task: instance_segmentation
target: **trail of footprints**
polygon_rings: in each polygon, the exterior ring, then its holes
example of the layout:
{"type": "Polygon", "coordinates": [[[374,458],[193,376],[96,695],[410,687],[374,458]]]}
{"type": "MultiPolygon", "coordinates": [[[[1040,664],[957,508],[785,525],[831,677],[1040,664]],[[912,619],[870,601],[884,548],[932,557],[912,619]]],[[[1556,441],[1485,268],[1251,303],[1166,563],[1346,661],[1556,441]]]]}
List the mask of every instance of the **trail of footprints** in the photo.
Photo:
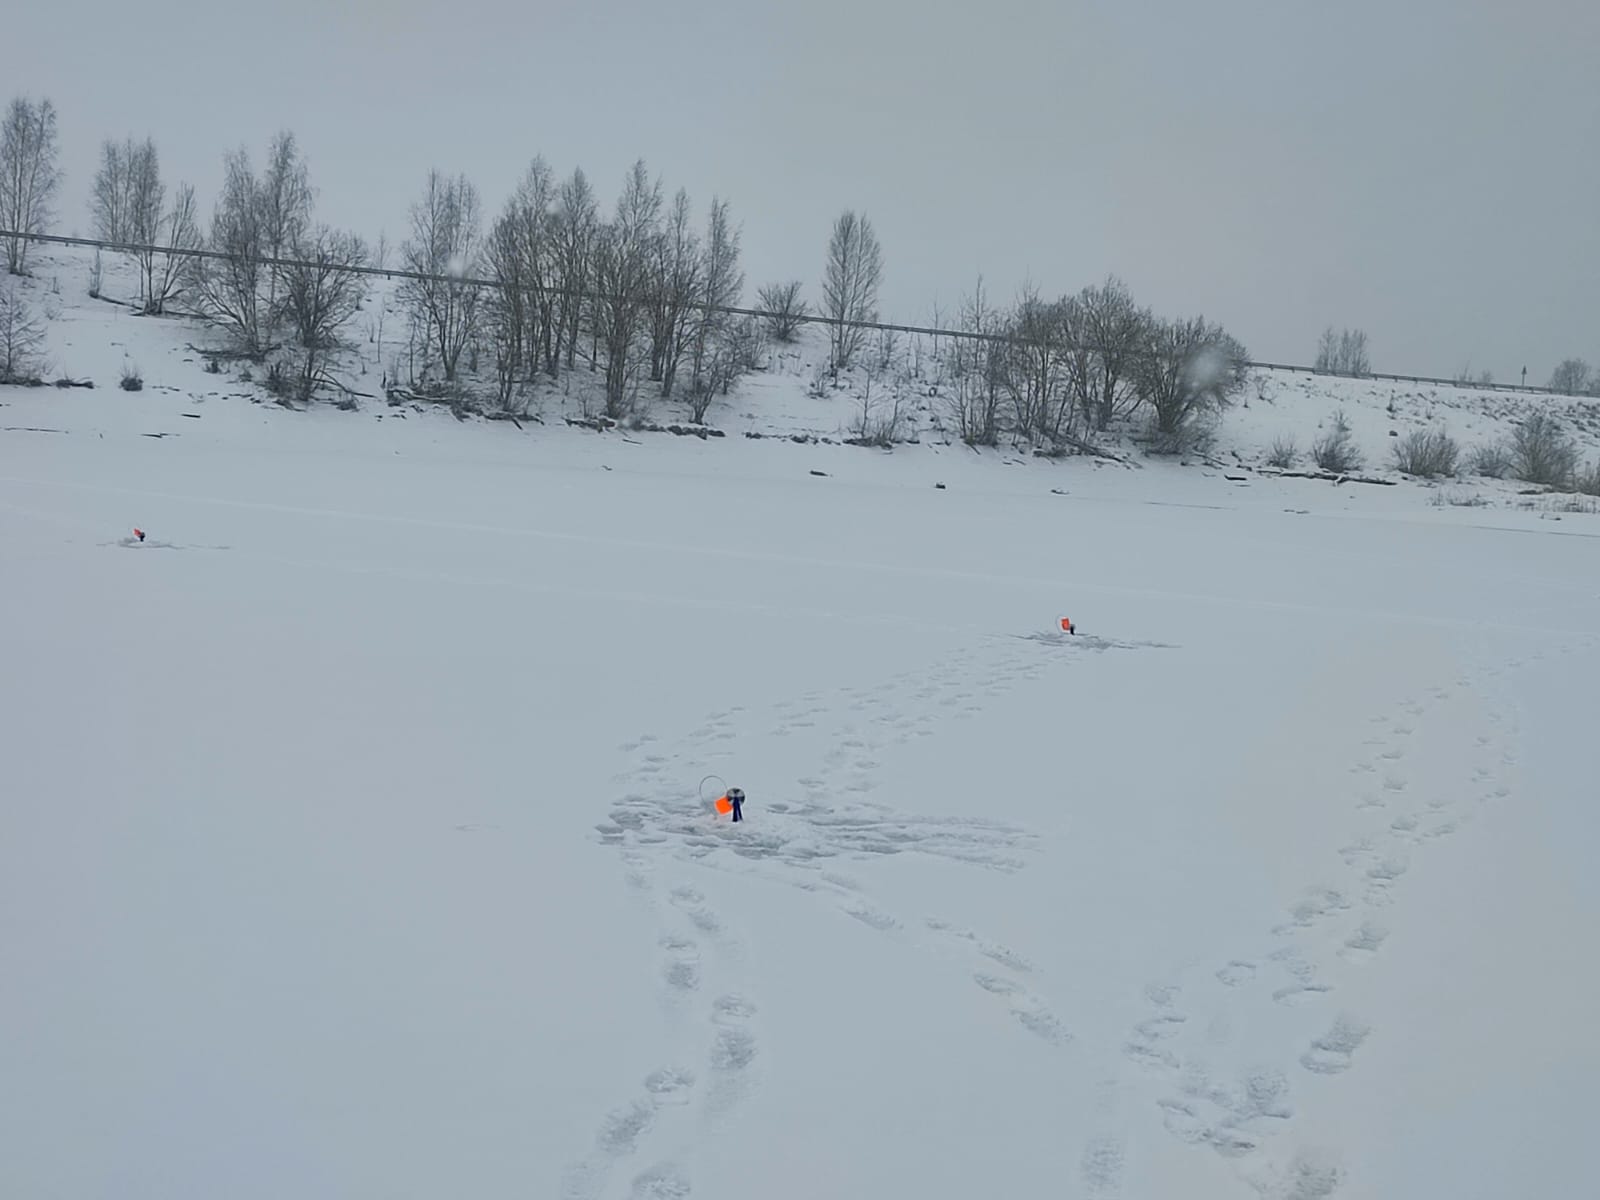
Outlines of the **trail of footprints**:
{"type": "MultiPolygon", "coordinates": [[[[753,1085],[760,1058],[757,1004],[724,978],[737,966],[738,946],[712,902],[695,886],[686,869],[729,870],[731,860],[767,879],[830,899],[843,917],[956,963],[972,985],[1003,1007],[1018,1028],[1050,1045],[1065,1046],[1072,1040],[1067,1026],[1027,984],[1032,965],[1014,951],[940,919],[904,920],[886,911],[833,863],[906,853],[926,854],[985,869],[1016,871],[1033,840],[1024,830],[982,819],[940,819],[900,813],[872,800],[884,750],[930,737],[945,720],[964,720],[982,711],[982,702],[1042,673],[1051,658],[1036,647],[958,653],[929,673],[907,672],[874,687],[845,689],[835,698],[813,693],[774,706],[766,733],[788,737],[842,711],[847,719],[827,737],[828,748],[814,772],[797,780],[794,799],[763,799],[761,822],[737,827],[709,822],[691,775],[760,718],[738,707],[710,714],[684,740],[682,757],[671,754],[657,736],[646,733],[620,747],[635,763],[620,781],[627,790],[595,833],[621,852],[625,880],[660,918],[660,994],[663,1009],[684,1021],[684,1060],[657,1065],[642,1078],[639,1096],[605,1116],[589,1155],[567,1173],[567,1200],[599,1200],[612,1176],[634,1159],[651,1163],[631,1179],[631,1197],[680,1199],[692,1194],[691,1178],[670,1151],[697,1136],[690,1128],[674,1137],[662,1127],[687,1121],[714,1125],[730,1118],[753,1085]],[[652,1157],[646,1144],[668,1151],[652,1157]],[[658,889],[658,871],[671,877],[658,889]]],[[[1109,1196],[1120,1171],[1120,1142],[1107,1136],[1082,1167],[1095,1195],[1109,1196]]]]}
{"type": "MultiPolygon", "coordinates": [[[[1420,722],[1453,691],[1439,687],[1375,719],[1369,757],[1351,768],[1360,790],[1354,809],[1365,823],[1338,851],[1343,877],[1306,890],[1267,931],[1272,941],[1261,952],[1229,959],[1193,979],[1146,988],[1147,1013],[1128,1034],[1123,1053],[1167,1082],[1157,1105],[1163,1124],[1174,1136],[1231,1158],[1248,1157],[1293,1116],[1290,1072],[1332,1077],[1351,1069],[1372,1032],[1357,1016],[1329,1009],[1336,985],[1325,976],[1336,966],[1355,967],[1382,952],[1388,935],[1381,913],[1393,903],[1415,853],[1453,833],[1472,813],[1461,795],[1413,796],[1405,762],[1420,722]],[[1263,997],[1278,1009],[1304,1012],[1305,1038],[1290,1063],[1219,1077],[1208,1065],[1232,1037],[1233,1010],[1248,997],[1263,997]]],[[[601,841],[621,847],[628,883],[648,894],[653,870],[664,861],[727,870],[712,854],[724,848],[768,879],[833,899],[841,913],[882,934],[949,958],[1025,1032],[1052,1046],[1070,1045],[1072,1032],[1029,985],[1030,965],[1021,955],[935,917],[910,922],[882,909],[834,861],[921,852],[989,869],[1016,870],[1031,842],[1026,832],[989,821],[930,821],[894,812],[872,800],[883,749],[933,735],[941,721],[981,712],[980,697],[997,695],[1046,668],[1039,656],[1005,655],[1000,663],[959,655],[930,675],[903,674],[876,687],[842,692],[848,720],[834,731],[816,773],[799,778],[797,798],[765,802],[761,831],[708,825],[691,781],[673,771],[676,761],[651,734],[624,745],[638,765],[623,780],[631,788],[597,829],[601,841]]],[[[676,921],[660,935],[663,1002],[675,1010],[697,1005],[712,1033],[700,1049],[700,1067],[658,1066],[645,1077],[639,1099],[607,1116],[589,1159],[574,1172],[573,1200],[598,1196],[596,1178],[631,1156],[665,1112],[698,1108],[704,1120],[725,1119],[750,1087],[759,1052],[753,1001],[737,991],[705,988],[707,944],[723,959],[735,959],[738,949],[705,897],[685,879],[668,886],[666,908],[676,921]]],[[[1489,731],[1477,737],[1470,781],[1480,804],[1509,795],[1502,771],[1515,765],[1515,721],[1495,711],[1489,731]]],[[[1105,1198],[1119,1193],[1124,1147],[1115,1127],[1096,1133],[1084,1144],[1079,1171],[1083,1194],[1105,1198]]],[[[690,735],[685,764],[703,762],[756,718],[732,708],[709,716],[690,735]]],[[[814,692],[771,709],[774,737],[813,729],[840,705],[814,692]]],[[[634,1197],[688,1197],[691,1182],[669,1155],[633,1177],[634,1197]]],[[[1287,1194],[1312,1200],[1332,1194],[1338,1171],[1298,1157],[1283,1172],[1287,1194]]]]}
{"type": "MultiPolygon", "coordinates": [[[[1162,1081],[1157,1106],[1164,1127],[1177,1138],[1234,1159],[1252,1154],[1294,1115],[1291,1072],[1332,1077],[1352,1069],[1373,1030],[1356,1015],[1337,1009],[1337,971],[1359,967],[1382,952],[1389,934],[1382,915],[1395,901],[1414,856],[1458,830],[1477,807],[1511,794],[1502,772],[1515,764],[1516,722],[1501,710],[1487,714],[1494,731],[1475,738],[1474,761],[1461,772],[1467,792],[1414,797],[1406,764],[1419,724],[1454,695],[1454,688],[1435,688],[1400,705],[1398,712],[1374,717],[1369,757],[1351,767],[1361,790],[1353,809],[1363,825],[1336,853],[1344,868],[1332,882],[1307,888],[1268,933],[1262,952],[1243,955],[1146,989],[1147,1015],[1127,1034],[1123,1055],[1162,1081]],[[1223,1059],[1236,1017],[1263,1004],[1305,1013],[1290,1024],[1302,1030],[1300,1046],[1281,1066],[1265,1066],[1237,1077],[1212,1071],[1211,1061],[1223,1059]]],[[[1339,1179],[1336,1169],[1298,1161],[1271,1193],[1316,1198],[1331,1195],[1339,1179]]]]}

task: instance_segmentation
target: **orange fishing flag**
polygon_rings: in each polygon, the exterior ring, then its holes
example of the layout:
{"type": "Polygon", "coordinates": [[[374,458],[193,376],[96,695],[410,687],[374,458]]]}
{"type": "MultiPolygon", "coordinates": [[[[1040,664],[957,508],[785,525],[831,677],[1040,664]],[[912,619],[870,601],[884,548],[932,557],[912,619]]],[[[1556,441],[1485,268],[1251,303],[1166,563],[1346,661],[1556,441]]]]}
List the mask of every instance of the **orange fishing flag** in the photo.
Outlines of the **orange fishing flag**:
{"type": "Polygon", "coordinates": [[[1075,625],[1069,617],[1062,617],[1060,620],[1060,627],[1063,632],[1071,633],[1075,632],[1075,625]]]}
{"type": "Polygon", "coordinates": [[[725,815],[732,812],[733,805],[726,794],[721,795],[714,803],[717,812],[725,815]]]}

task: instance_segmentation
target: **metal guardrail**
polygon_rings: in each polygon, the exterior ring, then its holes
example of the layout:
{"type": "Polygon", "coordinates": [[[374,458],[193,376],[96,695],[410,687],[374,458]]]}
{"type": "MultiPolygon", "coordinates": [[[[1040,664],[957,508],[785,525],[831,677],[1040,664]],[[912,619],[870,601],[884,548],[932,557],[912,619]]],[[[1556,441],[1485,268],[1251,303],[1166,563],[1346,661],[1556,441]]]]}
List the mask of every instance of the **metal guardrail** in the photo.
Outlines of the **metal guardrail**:
{"type": "MultiPolygon", "coordinates": [[[[1421,384],[1435,384],[1471,390],[1496,391],[1524,394],[1569,395],[1546,387],[1492,382],[1482,382],[1377,372],[1368,372],[1358,376],[1354,376],[1321,370],[1317,367],[1266,362],[1251,362],[1249,366],[1259,369],[1311,374],[1328,378],[1350,378],[1421,384]]],[[[1579,395],[1573,398],[1585,398],[1579,395]]]]}
{"type": "MultiPolygon", "coordinates": [[[[794,322],[1004,344],[1025,344],[1005,334],[887,322],[840,319],[816,313],[796,315],[739,306],[692,303],[686,307],[705,312],[770,320],[781,317],[794,322]]],[[[1327,378],[1348,378],[1454,387],[1469,390],[1551,395],[1569,395],[1544,387],[1496,383],[1479,383],[1439,377],[1371,372],[1358,376],[1341,375],[1306,365],[1251,361],[1245,364],[1250,369],[1309,374],[1327,378]]],[[[161,254],[205,260],[227,260],[233,257],[226,252],[24,232],[0,229],[0,238],[135,254],[161,254]]],[[[438,275],[401,268],[348,267],[349,272],[370,276],[487,288],[499,287],[496,280],[471,276],[438,275]]],[[[311,261],[259,255],[255,261],[262,266],[316,269],[320,264],[311,261]]],[[[579,292],[578,299],[612,299],[601,293],[579,292]]],[[[1094,346],[1074,346],[1069,349],[1094,350],[1094,346]]]]}

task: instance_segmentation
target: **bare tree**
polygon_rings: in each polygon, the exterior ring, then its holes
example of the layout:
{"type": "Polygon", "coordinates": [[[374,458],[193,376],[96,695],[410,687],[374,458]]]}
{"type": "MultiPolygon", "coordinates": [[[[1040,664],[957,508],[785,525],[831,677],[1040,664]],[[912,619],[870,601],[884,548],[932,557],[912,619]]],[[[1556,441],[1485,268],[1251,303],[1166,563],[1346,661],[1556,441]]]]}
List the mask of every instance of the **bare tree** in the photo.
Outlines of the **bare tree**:
{"type": "Polygon", "coordinates": [[[133,252],[140,271],[140,295],[143,313],[152,314],[162,312],[167,296],[157,296],[155,287],[157,255],[154,246],[161,240],[165,213],[166,188],[161,178],[158,154],[153,140],[148,138],[142,143],[135,143],[130,139],[125,147],[126,184],[125,191],[124,222],[127,240],[141,247],[133,252]]]}
{"type": "Polygon", "coordinates": [[[650,282],[650,379],[661,384],[661,396],[670,399],[697,302],[701,299],[703,280],[699,237],[692,227],[692,214],[687,192],[679,188],[668,211],[661,235],[655,240],[653,277],[650,282]]]}
{"type": "Polygon", "coordinates": [[[343,331],[359,310],[367,288],[366,278],[360,271],[368,262],[368,249],[359,237],[322,226],[313,230],[300,229],[298,239],[289,248],[297,265],[282,270],[283,304],[300,350],[299,394],[302,400],[308,399],[316,386],[326,378],[327,366],[344,344],[343,331]]]}
{"type": "Polygon", "coordinates": [[[524,214],[517,198],[513,197],[502,216],[496,220],[485,243],[484,257],[497,286],[487,300],[485,321],[494,359],[498,399],[503,409],[509,410],[518,374],[525,361],[524,340],[529,334],[528,304],[531,289],[527,278],[528,262],[524,244],[524,214]]]}
{"type": "MultiPolygon", "coordinates": [[[[376,313],[370,324],[370,337],[375,343],[377,361],[386,386],[388,382],[383,365],[384,325],[387,308],[387,296],[380,294],[376,302],[376,313]]],[[[372,266],[381,271],[387,268],[390,248],[386,232],[380,232],[371,257],[372,266]]]]}
{"type": "MultiPolygon", "coordinates": [[[[266,257],[283,258],[288,250],[303,240],[310,226],[313,197],[306,164],[302,160],[293,132],[283,131],[275,136],[269,148],[266,167],[260,179],[257,194],[261,243],[266,257]]],[[[267,311],[276,316],[283,271],[275,269],[267,274],[267,311]]]]}
{"type": "MultiPolygon", "coordinates": [[[[979,337],[953,339],[948,352],[947,372],[951,381],[952,393],[948,406],[959,437],[969,445],[996,445],[999,435],[999,414],[1004,345],[979,337]]],[[[981,276],[971,294],[962,300],[959,321],[963,331],[980,335],[995,333],[1001,317],[989,304],[981,276]]]]}
{"type": "Polygon", "coordinates": [[[650,179],[643,160],[638,160],[627,175],[612,221],[602,229],[595,248],[594,328],[596,341],[605,353],[606,415],[615,419],[627,413],[630,389],[642,364],[637,361],[637,348],[647,313],[650,289],[653,281],[662,202],[660,181],[650,179]]]}
{"type": "Polygon", "coordinates": [[[758,306],[768,314],[766,320],[769,332],[776,341],[786,344],[792,342],[809,311],[808,306],[801,297],[802,283],[797,280],[768,284],[758,290],[758,306]]]}
{"type": "Polygon", "coordinates": [[[1141,399],[1152,408],[1157,439],[1166,449],[1181,449],[1196,417],[1222,409],[1245,384],[1248,356],[1243,346],[1219,327],[1201,318],[1157,322],[1151,327],[1144,354],[1140,357],[1136,383],[1141,399]]]}
{"type": "Polygon", "coordinates": [[[120,144],[108,139],[102,145],[100,165],[92,183],[90,209],[96,236],[105,241],[116,242],[129,242],[127,211],[128,207],[129,169],[128,165],[134,145],[131,138],[120,144]]]}
{"type": "Polygon", "coordinates": [[[526,327],[522,340],[530,374],[542,368],[552,378],[558,373],[559,359],[558,302],[556,287],[558,277],[557,224],[552,208],[554,187],[551,169],[542,157],[535,157],[514,195],[508,213],[514,212],[517,230],[516,247],[522,260],[519,272],[524,298],[519,307],[526,327]]]}
{"type": "Polygon", "coordinates": [[[848,367],[864,341],[867,332],[861,324],[876,320],[877,297],[882,278],[882,257],[880,245],[870,222],[865,216],[847,210],[836,219],[830,241],[824,281],[824,314],[831,323],[831,366],[835,372],[848,367]]]}
{"type": "Polygon", "coordinates": [[[709,343],[703,364],[701,383],[689,390],[688,400],[691,419],[697,423],[703,422],[715,396],[727,396],[736,380],[758,368],[766,344],[764,332],[752,316],[724,322],[709,343]]]}
{"type": "MultiPolygon", "coordinates": [[[[58,168],[59,148],[56,111],[48,98],[34,102],[20,96],[11,102],[0,130],[0,225],[19,234],[41,234],[48,227],[61,174],[58,168]]],[[[8,272],[12,274],[25,273],[28,242],[19,236],[6,239],[8,272]]]]}
{"type": "Polygon", "coordinates": [[[211,222],[210,249],[224,257],[206,261],[196,272],[196,286],[204,312],[215,323],[228,330],[244,355],[260,359],[268,350],[272,321],[261,300],[266,277],[257,182],[246,151],[242,148],[226,156],[224,186],[211,222]]]}
{"type": "Polygon", "coordinates": [[[192,185],[185,183],[178,185],[170,208],[166,212],[158,241],[170,249],[157,256],[152,253],[146,272],[146,314],[163,315],[167,305],[191,291],[196,281],[198,258],[180,252],[201,249],[203,240],[200,230],[197,203],[192,185]]]}
{"type": "Polygon", "coordinates": [[[1592,386],[1591,368],[1587,362],[1578,358],[1570,358],[1560,363],[1553,373],[1548,386],[1551,391],[1571,396],[1584,395],[1592,386]]]}
{"type": "Polygon", "coordinates": [[[1129,290],[1114,276],[1098,287],[1085,288],[1078,299],[1076,332],[1087,350],[1079,361],[1082,367],[1079,397],[1087,416],[1091,415],[1096,429],[1105,432],[1114,418],[1138,401],[1132,380],[1137,356],[1148,335],[1151,314],[1136,305],[1129,290]]]}
{"type": "Polygon", "coordinates": [[[42,369],[41,357],[45,336],[45,326],[34,317],[31,309],[17,287],[9,282],[0,283],[0,384],[35,384],[42,369]]]}
{"type": "Polygon", "coordinates": [[[1342,337],[1341,345],[1346,373],[1355,377],[1367,377],[1373,372],[1368,352],[1368,335],[1362,330],[1346,330],[1342,337]]]}
{"type": "Polygon", "coordinates": [[[412,206],[412,236],[402,250],[406,268],[428,278],[406,280],[404,291],[410,305],[419,318],[433,350],[437,354],[447,382],[455,382],[460,357],[477,328],[479,289],[465,280],[474,273],[480,253],[480,211],[477,191],[464,175],[451,180],[436,170],[430,172],[422,199],[412,206]]]}
{"type": "Polygon", "coordinates": [[[904,413],[906,379],[903,373],[903,351],[895,331],[881,330],[863,358],[859,373],[863,385],[858,413],[852,429],[852,438],[865,444],[888,447],[900,439],[904,413]]]}
{"type": "Polygon", "coordinates": [[[746,323],[734,324],[722,310],[737,305],[744,287],[744,275],[740,267],[741,231],[730,219],[727,201],[713,197],[702,254],[699,300],[702,306],[694,315],[694,339],[691,368],[691,403],[696,421],[703,420],[709,401],[702,405],[700,397],[719,388],[725,392],[731,381],[724,370],[714,382],[707,379],[707,365],[712,355],[731,340],[748,341],[744,334],[746,323]]]}
{"type": "Polygon", "coordinates": [[[1020,298],[1008,323],[1001,384],[1012,405],[1015,435],[1022,439],[1055,442],[1070,431],[1073,398],[1069,386],[1069,355],[1064,334],[1070,305],[1065,301],[1045,302],[1030,290],[1020,298]]]}
{"type": "Polygon", "coordinates": [[[580,167],[558,189],[553,222],[555,273],[553,282],[559,310],[556,320],[556,353],[560,358],[564,342],[566,367],[570,370],[574,367],[583,318],[593,278],[594,249],[598,230],[598,208],[593,189],[580,167]]]}

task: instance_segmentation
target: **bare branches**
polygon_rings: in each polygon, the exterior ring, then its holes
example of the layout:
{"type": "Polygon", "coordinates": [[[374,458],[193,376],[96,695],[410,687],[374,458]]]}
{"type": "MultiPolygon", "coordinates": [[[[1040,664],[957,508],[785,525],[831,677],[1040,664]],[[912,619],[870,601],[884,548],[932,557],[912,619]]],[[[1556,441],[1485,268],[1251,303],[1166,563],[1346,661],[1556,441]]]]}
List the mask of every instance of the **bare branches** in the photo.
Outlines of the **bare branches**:
{"type": "Polygon", "coordinates": [[[1554,416],[1543,411],[1535,411],[1517,424],[1511,439],[1511,473],[1516,478],[1535,484],[1557,487],[1568,485],[1579,464],[1579,452],[1576,444],[1554,416]]]}
{"type": "Polygon", "coordinates": [[[198,272],[198,290],[204,311],[212,321],[231,331],[241,353],[258,358],[264,355],[271,327],[270,312],[260,296],[269,269],[260,261],[265,253],[257,184],[246,150],[242,148],[226,156],[224,186],[213,217],[210,239],[211,249],[225,258],[206,260],[204,269],[198,272]]]}
{"type": "Polygon", "coordinates": [[[1367,348],[1368,340],[1365,331],[1346,329],[1337,333],[1330,327],[1322,334],[1314,369],[1320,372],[1355,377],[1363,377],[1371,374],[1371,366],[1367,348]]]}
{"type": "MultiPolygon", "coordinates": [[[[184,254],[169,252],[160,255],[159,261],[153,253],[147,273],[147,298],[145,311],[149,314],[163,314],[167,305],[190,291],[197,277],[197,260],[184,254]]],[[[179,184],[164,222],[164,244],[176,251],[199,249],[203,243],[193,185],[179,184]]]]}
{"type": "Polygon", "coordinates": [[[1342,409],[1334,414],[1330,428],[1312,444],[1311,455],[1319,470],[1341,474],[1360,469],[1364,460],[1362,453],[1353,441],[1352,430],[1342,409]]]}
{"type": "Polygon", "coordinates": [[[660,180],[651,180],[643,160],[638,160],[627,175],[612,221],[600,231],[595,248],[594,337],[605,353],[605,395],[606,415],[616,420],[627,413],[630,390],[642,365],[635,356],[650,297],[662,205],[660,180]]]}
{"type": "Polygon", "coordinates": [[[1152,328],[1136,377],[1140,398],[1152,408],[1158,441],[1169,449],[1180,449],[1195,418],[1222,409],[1244,384],[1248,355],[1243,347],[1220,327],[1199,318],[1157,322],[1152,328]]]}
{"type": "MultiPolygon", "coordinates": [[[[962,441],[973,446],[994,446],[999,438],[1000,381],[1002,376],[1004,346],[997,343],[976,339],[962,338],[953,341],[949,350],[948,372],[953,390],[948,409],[962,441]]],[[[1000,317],[989,304],[981,276],[971,294],[962,300],[959,321],[963,331],[980,335],[993,333],[1000,317]]]]}
{"type": "Polygon", "coordinates": [[[866,331],[859,323],[876,321],[876,304],[883,271],[881,248],[870,221],[862,215],[847,210],[836,219],[830,240],[824,283],[824,315],[834,323],[831,327],[831,365],[835,372],[847,368],[864,342],[866,331]]]}
{"type": "Polygon", "coordinates": [[[1572,396],[1582,395],[1588,392],[1590,388],[1600,381],[1595,378],[1588,363],[1582,359],[1570,358],[1560,363],[1553,373],[1548,386],[1551,391],[1572,396]]]}
{"type": "Polygon", "coordinates": [[[566,367],[574,368],[586,300],[593,278],[595,244],[598,233],[598,207],[592,187],[581,169],[576,170],[558,189],[554,219],[555,290],[558,302],[555,333],[557,358],[561,356],[564,341],[566,367]]]}
{"type": "Polygon", "coordinates": [[[651,281],[651,380],[660,383],[662,397],[670,398],[694,313],[694,305],[701,300],[704,279],[699,235],[692,229],[690,204],[686,190],[679,189],[668,212],[665,225],[654,245],[654,269],[651,281]]]}
{"type": "Polygon", "coordinates": [[[334,231],[325,226],[312,230],[301,230],[293,249],[295,258],[305,264],[288,268],[282,272],[283,306],[301,351],[300,399],[309,399],[313,387],[325,374],[327,364],[343,345],[342,333],[359,309],[366,292],[366,278],[356,270],[367,265],[368,251],[361,239],[351,234],[334,231]]]}
{"type": "MultiPolygon", "coordinates": [[[[59,148],[56,111],[48,98],[34,103],[23,96],[12,100],[0,129],[0,226],[24,234],[43,233],[53,215],[53,202],[62,176],[58,168],[59,148]]],[[[10,274],[25,273],[28,242],[18,237],[6,239],[6,265],[10,274]]]]}
{"type": "Polygon", "coordinates": [[[92,183],[90,202],[90,210],[96,235],[105,241],[118,242],[131,241],[127,215],[129,200],[129,162],[134,146],[131,138],[120,145],[108,139],[102,144],[101,163],[92,183]]]}
{"type": "Polygon", "coordinates": [[[741,231],[730,219],[727,201],[713,197],[702,254],[700,302],[705,306],[694,314],[695,328],[691,375],[691,404],[694,420],[703,421],[712,394],[728,391],[737,366],[748,362],[756,351],[752,346],[761,340],[753,320],[733,321],[721,309],[738,305],[744,284],[744,274],[740,267],[741,231]],[[707,371],[714,361],[716,370],[707,371]]]}
{"type": "Polygon", "coordinates": [[[16,285],[4,280],[0,285],[0,384],[36,383],[42,369],[41,356],[44,345],[45,327],[35,316],[16,285]]]}
{"type": "MultiPolygon", "coordinates": [[[[307,166],[301,158],[292,132],[282,131],[274,138],[269,149],[266,168],[258,185],[256,199],[261,244],[267,257],[282,258],[286,250],[302,241],[310,224],[313,193],[309,183],[307,166]]],[[[274,269],[268,276],[267,310],[276,313],[280,273],[274,269]]]]}
{"type": "Polygon", "coordinates": [[[436,352],[447,383],[456,381],[459,359],[475,331],[478,317],[479,289],[465,280],[476,273],[480,251],[480,211],[477,191],[464,175],[451,180],[436,170],[430,172],[423,197],[412,208],[412,237],[401,250],[406,267],[429,278],[408,278],[403,290],[426,335],[432,351],[436,352]]]}
{"type": "Polygon", "coordinates": [[[1138,401],[1132,380],[1137,356],[1147,338],[1152,319],[1149,311],[1138,308],[1124,283],[1112,276],[1102,286],[1085,288],[1077,299],[1075,327],[1069,331],[1077,335],[1078,398],[1087,416],[1091,413],[1096,430],[1106,432],[1112,420],[1138,401]]]}
{"type": "Polygon", "coordinates": [[[778,342],[787,344],[793,342],[797,332],[809,312],[808,304],[801,298],[802,284],[798,279],[784,282],[765,285],[758,292],[758,306],[769,314],[765,319],[770,335],[778,342]]]}

